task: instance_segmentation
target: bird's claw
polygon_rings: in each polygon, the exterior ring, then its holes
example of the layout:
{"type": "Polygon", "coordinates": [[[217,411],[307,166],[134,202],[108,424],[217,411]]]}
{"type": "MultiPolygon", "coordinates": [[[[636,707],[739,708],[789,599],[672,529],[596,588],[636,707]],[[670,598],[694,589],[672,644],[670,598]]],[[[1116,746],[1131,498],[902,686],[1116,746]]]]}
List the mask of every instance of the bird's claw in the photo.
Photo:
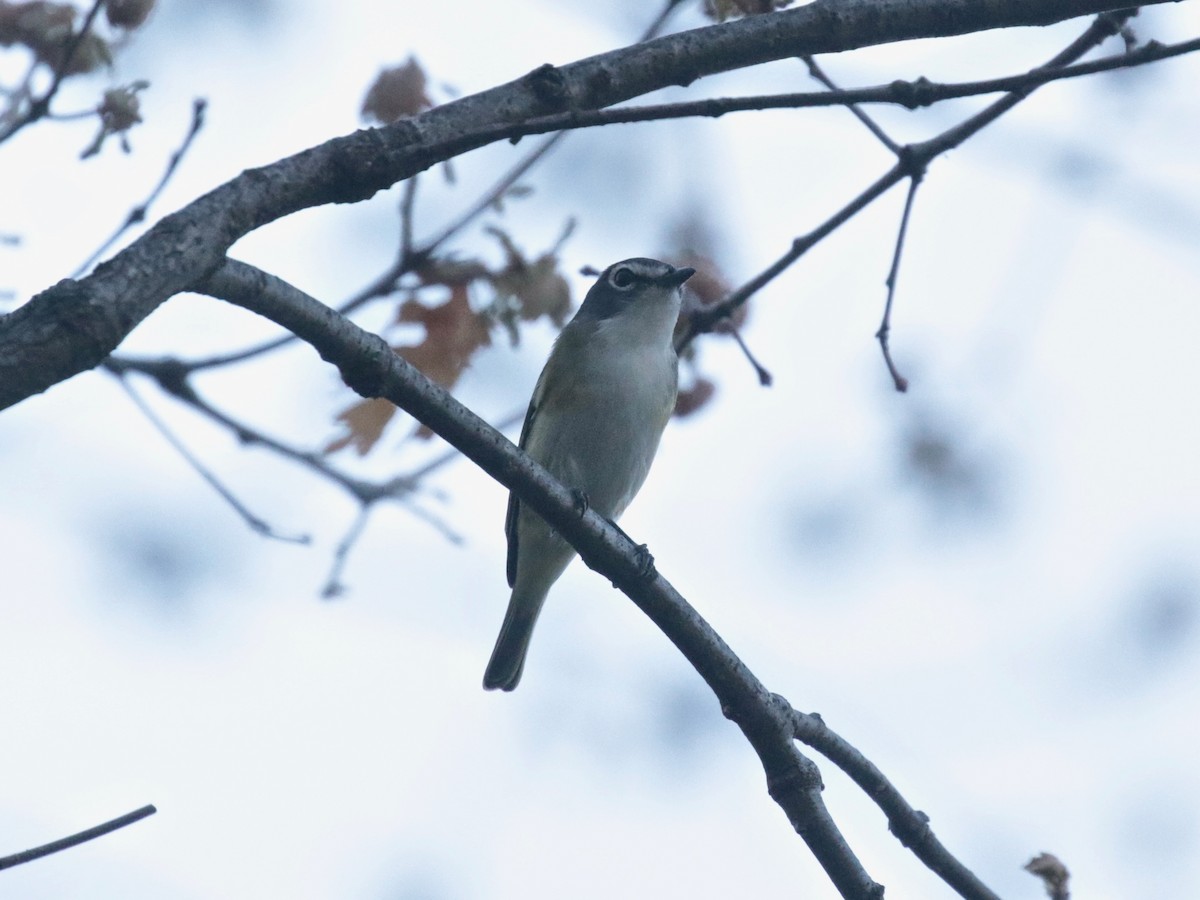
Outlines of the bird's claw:
{"type": "Polygon", "coordinates": [[[587,512],[590,507],[588,495],[583,491],[579,489],[572,489],[573,502],[576,513],[581,517],[587,512]]]}
{"type": "Polygon", "coordinates": [[[653,556],[645,544],[640,544],[635,547],[636,564],[638,568],[639,577],[646,579],[652,578],[655,573],[655,565],[653,556]]]}

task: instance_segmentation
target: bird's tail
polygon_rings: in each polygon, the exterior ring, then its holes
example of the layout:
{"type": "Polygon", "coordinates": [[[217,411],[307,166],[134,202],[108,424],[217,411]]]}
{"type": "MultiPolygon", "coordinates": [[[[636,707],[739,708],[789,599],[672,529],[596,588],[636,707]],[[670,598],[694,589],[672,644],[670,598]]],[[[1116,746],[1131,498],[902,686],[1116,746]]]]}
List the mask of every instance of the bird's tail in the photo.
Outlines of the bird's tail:
{"type": "Polygon", "coordinates": [[[509,603],[502,627],[484,675],[483,687],[488,690],[499,689],[511,692],[519,683],[534,626],[546,596],[546,590],[533,596],[519,595],[514,591],[509,603]]]}

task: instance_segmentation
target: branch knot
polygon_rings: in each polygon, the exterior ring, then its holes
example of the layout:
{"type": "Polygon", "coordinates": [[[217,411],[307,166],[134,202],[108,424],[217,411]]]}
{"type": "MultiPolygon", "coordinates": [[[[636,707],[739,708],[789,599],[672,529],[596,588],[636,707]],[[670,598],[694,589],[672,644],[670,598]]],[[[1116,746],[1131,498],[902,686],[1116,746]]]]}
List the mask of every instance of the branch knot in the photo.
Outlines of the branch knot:
{"type": "Polygon", "coordinates": [[[571,108],[571,99],[566,79],[560,70],[551,64],[546,63],[533,70],[525,78],[538,101],[545,107],[547,112],[561,112],[571,108]]]}

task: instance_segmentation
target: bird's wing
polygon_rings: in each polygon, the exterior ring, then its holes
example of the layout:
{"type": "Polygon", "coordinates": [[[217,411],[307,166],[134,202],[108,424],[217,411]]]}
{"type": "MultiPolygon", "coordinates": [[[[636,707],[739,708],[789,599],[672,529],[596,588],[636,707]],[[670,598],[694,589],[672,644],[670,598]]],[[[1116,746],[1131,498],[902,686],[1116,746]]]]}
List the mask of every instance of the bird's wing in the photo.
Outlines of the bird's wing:
{"type": "MultiPolygon", "coordinates": [[[[505,524],[505,531],[508,543],[507,566],[507,580],[510,587],[514,587],[517,570],[518,548],[518,519],[520,502],[516,494],[510,491],[505,524]]],[[[539,379],[525,417],[518,445],[521,449],[525,451],[532,424],[535,419],[542,391],[542,385],[539,379]]]]}
{"type": "MultiPolygon", "coordinates": [[[[523,451],[531,452],[530,446],[535,428],[548,426],[552,420],[539,420],[539,411],[553,409],[560,413],[577,408],[587,401],[588,395],[585,375],[580,367],[565,366],[560,362],[564,357],[578,359],[593,334],[589,329],[568,330],[560,334],[535,386],[522,429],[518,445],[523,451]]],[[[520,503],[516,495],[510,491],[505,527],[508,544],[507,577],[510,588],[515,585],[518,557],[518,523],[520,503]]],[[[545,457],[547,435],[543,434],[532,451],[535,458],[553,471],[554,467],[545,457]]],[[[556,472],[561,481],[564,477],[562,472],[556,472]]]]}

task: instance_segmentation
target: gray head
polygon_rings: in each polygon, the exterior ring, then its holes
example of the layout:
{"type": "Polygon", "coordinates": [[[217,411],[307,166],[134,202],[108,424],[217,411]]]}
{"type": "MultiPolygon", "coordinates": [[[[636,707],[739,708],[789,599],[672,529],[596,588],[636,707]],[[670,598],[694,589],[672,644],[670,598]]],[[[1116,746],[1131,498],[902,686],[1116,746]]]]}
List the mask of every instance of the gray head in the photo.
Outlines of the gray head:
{"type": "Polygon", "coordinates": [[[587,294],[575,318],[581,320],[602,321],[614,317],[634,304],[668,297],[696,271],[690,267],[675,267],[657,260],[646,258],[631,258],[611,265],[602,273],[587,294]]]}

